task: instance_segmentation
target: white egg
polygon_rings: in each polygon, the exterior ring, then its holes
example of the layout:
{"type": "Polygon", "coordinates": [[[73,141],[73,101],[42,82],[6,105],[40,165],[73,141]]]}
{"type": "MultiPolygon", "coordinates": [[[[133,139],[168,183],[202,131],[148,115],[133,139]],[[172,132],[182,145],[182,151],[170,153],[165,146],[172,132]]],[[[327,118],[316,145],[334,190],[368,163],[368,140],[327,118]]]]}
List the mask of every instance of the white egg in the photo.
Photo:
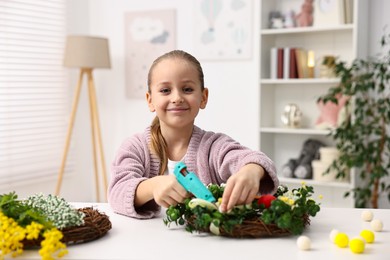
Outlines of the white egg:
{"type": "Polygon", "coordinates": [[[211,233],[213,233],[213,234],[218,236],[220,235],[220,231],[219,227],[214,224],[214,222],[213,220],[210,224],[209,228],[211,233]]]}
{"type": "Polygon", "coordinates": [[[372,211],[368,210],[363,210],[361,214],[361,217],[363,221],[367,221],[368,222],[372,220],[373,219],[373,215],[372,211]]]}
{"type": "Polygon", "coordinates": [[[198,206],[209,209],[210,210],[214,210],[212,209],[218,210],[217,206],[214,204],[208,201],[201,199],[197,198],[193,198],[188,204],[191,209],[196,207],[197,206],[198,206]]]}
{"type": "Polygon", "coordinates": [[[300,250],[310,250],[311,246],[311,241],[309,237],[305,236],[302,236],[298,237],[297,241],[297,245],[300,250]]]}
{"type": "Polygon", "coordinates": [[[383,229],[383,223],[382,221],[378,219],[375,219],[371,221],[370,224],[371,228],[375,231],[377,232],[381,232],[383,229]]]}
{"type": "Polygon", "coordinates": [[[340,232],[336,229],[332,229],[329,235],[330,240],[334,243],[335,243],[335,239],[336,235],[340,232]]]}

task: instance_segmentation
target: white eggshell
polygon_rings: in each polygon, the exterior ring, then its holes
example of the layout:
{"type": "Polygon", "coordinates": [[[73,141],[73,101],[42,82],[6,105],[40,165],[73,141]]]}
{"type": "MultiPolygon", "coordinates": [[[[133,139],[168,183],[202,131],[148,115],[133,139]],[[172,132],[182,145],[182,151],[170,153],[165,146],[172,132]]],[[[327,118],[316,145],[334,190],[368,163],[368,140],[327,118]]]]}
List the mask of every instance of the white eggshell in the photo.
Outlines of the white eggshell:
{"type": "Polygon", "coordinates": [[[310,250],[311,246],[311,241],[309,237],[305,236],[302,236],[298,237],[297,241],[297,245],[300,250],[310,250]]]}
{"type": "Polygon", "coordinates": [[[208,201],[201,199],[197,198],[193,198],[188,204],[191,209],[196,207],[197,206],[198,206],[209,209],[210,210],[218,210],[217,206],[214,204],[208,201]]]}
{"type": "Polygon", "coordinates": [[[383,223],[382,221],[378,219],[375,219],[371,221],[370,224],[371,228],[375,231],[377,232],[381,232],[383,229],[383,223]]]}
{"type": "Polygon", "coordinates": [[[373,215],[372,211],[368,210],[363,210],[361,214],[361,217],[363,221],[367,221],[368,222],[372,220],[373,219],[373,215]]]}
{"type": "Polygon", "coordinates": [[[336,236],[339,232],[340,231],[336,229],[332,229],[329,235],[330,240],[334,243],[335,243],[335,238],[336,236]]]}
{"type": "Polygon", "coordinates": [[[213,233],[213,234],[218,236],[219,234],[220,236],[220,231],[219,227],[216,226],[213,221],[210,223],[210,227],[209,228],[211,233],[213,233]]]}

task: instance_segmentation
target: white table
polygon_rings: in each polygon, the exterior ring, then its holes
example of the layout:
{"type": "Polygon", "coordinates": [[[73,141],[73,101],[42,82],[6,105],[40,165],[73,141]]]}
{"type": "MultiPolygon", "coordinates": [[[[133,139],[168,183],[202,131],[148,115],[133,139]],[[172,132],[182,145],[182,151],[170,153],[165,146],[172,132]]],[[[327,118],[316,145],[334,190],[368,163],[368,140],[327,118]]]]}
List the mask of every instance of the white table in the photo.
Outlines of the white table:
{"type": "MultiPolygon", "coordinates": [[[[109,216],[112,223],[112,228],[107,235],[98,240],[83,244],[68,246],[69,254],[62,259],[103,259],[107,260],[116,259],[235,259],[243,260],[250,259],[309,259],[322,260],[375,259],[386,260],[390,259],[390,210],[383,209],[373,210],[374,217],[382,220],[384,224],[384,231],[375,233],[376,241],[372,244],[366,244],[366,251],[362,254],[353,254],[349,248],[339,248],[330,241],[329,236],[330,231],[334,228],[346,233],[351,238],[358,235],[362,229],[369,228],[369,223],[361,220],[361,209],[348,209],[322,208],[316,217],[312,218],[311,225],[302,233],[312,239],[312,247],[310,251],[300,251],[296,245],[297,236],[278,238],[244,239],[236,239],[214,236],[206,234],[192,234],[185,231],[183,227],[178,227],[172,224],[170,228],[165,226],[161,217],[148,220],[138,220],[113,213],[108,204],[84,204],[76,203],[76,207],[92,206],[100,211],[105,213],[109,216]]],[[[40,259],[37,250],[27,250],[18,259],[40,259]]]]}

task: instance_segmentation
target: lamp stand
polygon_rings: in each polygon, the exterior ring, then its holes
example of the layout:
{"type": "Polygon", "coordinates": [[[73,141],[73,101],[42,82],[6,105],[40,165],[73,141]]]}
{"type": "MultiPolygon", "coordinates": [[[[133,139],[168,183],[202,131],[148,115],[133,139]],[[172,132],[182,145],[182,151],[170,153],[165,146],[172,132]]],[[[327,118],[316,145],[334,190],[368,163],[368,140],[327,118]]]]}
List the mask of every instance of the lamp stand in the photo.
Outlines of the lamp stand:
{"type": "Polygon", "coordinates": [[[66,139],[64,151],[60,168],[57,183],[55,194],[59,195],[63,177],[66,162],[69,149],[72,132],[73,128],[81,90],[82,82],[84,74],[86,74],[88,81],[88,92],[89,98],[92,138],[93,152],[94,168],[96,195],[97,201],[101,202],[100,201],[100,189],[99,185],[98,162],[98,152],[99,152],[102,170],[103,183],[105,193],[107,190],[107,181],[104,155],[103,150],[101,134],[98,113],[96,95],[93,77],[92,72],[92,68],[81,68],[80,74],[77,87],[76,86],[75,93],[72,108],[66,139]]]}

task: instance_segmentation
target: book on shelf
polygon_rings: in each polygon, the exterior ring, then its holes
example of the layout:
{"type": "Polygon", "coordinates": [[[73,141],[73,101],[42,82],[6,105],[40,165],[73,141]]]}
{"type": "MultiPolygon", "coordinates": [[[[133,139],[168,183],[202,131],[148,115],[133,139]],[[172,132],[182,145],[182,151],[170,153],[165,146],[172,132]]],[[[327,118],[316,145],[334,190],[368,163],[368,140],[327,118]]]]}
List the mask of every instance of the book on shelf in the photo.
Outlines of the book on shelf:
{"type": "Polygon", "coordinates": [[[344,0],[344,20],[345,24],[349,24],[353,23],[353,0],[344,0]]]}
{"type": "Polygon", "coordinates": [[[289,47],[285,47],[283,50],[284,53],[283,58],[283,78],[285,79],[289,79],[290,77],[289,78],[290,68],[289,70],[290,64],[290,49],[289,47]]]}
{"type": "Polygon", "coordinates": [[[307,56],[307,51],[301,48],[297,48],[296,51],[297,68],[298,74],[298,78],[308,78],[309,76],[309,70],[307,64],[308,61],[307,56]]]}
{"type": "Polygon", "coordinates": [[[298,72],[296,56],[296,48],[290,48],[289,51],[290,58],[289,61],[289,78],[291,79],[298,78],[298,72]]]}
{"type": "Polygon", "coordinates": [[[301,48],[291,47],[272,47],[270,53],[270,79],[286,79],[305,78],[309,77],[309,74],[307,64],[307,51],[301,48]]]}
{"type": "Polygon", "coordinates": [[[277,48],[275,47],[273,48],[271,48],[270,59],[270,78],[272,79],[276,79],[277,77],[277,48]]]}
{"type": "Polygon", "coordinates": [[[284,64],[283,66],[284,58],[284,49],[282,48],[278,48],[277,51],[277,77],[278,79],[282,79],[283,77],[283,72],[284,64]]]}

